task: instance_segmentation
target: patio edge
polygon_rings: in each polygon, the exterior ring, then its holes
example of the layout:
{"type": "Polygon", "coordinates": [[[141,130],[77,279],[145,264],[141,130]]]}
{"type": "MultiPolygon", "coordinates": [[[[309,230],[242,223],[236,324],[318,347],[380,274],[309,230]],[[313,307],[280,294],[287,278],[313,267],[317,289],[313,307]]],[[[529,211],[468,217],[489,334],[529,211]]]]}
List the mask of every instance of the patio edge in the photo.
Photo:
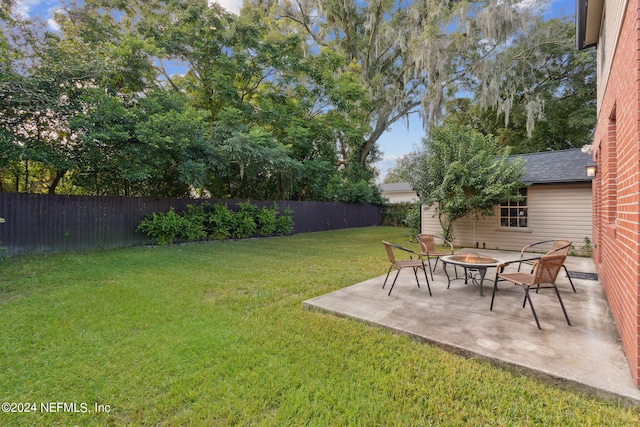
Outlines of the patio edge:
{"type": "Polygon", "coordinates": [[[595,397],[613,404],[619,404],[625,407],[640,407],[640,400],[634,398],[598,388],[569,379],[553,375],[547,372],[480,354],[456,345],[435,340],[401,329],[334,310],[314,305],[313,298],[302,302],[302,308],[307,310],[320,312],[342,318],[354,320],[368,325],[382,328],[398,334],[404,335],[416,341],[433,345],[447,352],[458,355],[467,359],[474,359],[484,362],[513,373],[526,376],[552,386],[588,397],[595,397]]]}

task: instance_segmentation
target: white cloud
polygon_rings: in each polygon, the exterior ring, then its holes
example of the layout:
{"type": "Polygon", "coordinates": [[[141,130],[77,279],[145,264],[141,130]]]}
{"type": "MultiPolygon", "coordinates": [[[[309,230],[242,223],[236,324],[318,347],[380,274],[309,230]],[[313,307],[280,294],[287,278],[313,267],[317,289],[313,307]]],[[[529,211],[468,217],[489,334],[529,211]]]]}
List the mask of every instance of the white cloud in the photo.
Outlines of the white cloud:
{"type": "Polygon", "coordinates": [[[48,28],[54,31],[59,31],[60,29],[59,24],[53,20],[54,13],[59,7],[59,1],[55,0],[17,0],[14,13],[21,18],[26,19],[38,16],[46,21],[48,28]]]}
{"type": "Polygon", "coordinates": [[[41,4],[43,0],[18,0],[16,3],[16,9],[15,7],[16,14],[20,17],[25,19],[30,17],[31,9],[35,8],[41,4]]]}
{"type": "Polygon", "coordinates": [[[208,0],[208,4],[217,3],[229,12],[236,14],[239,14],[241,8],[243,4],[243,0],[208,0]]]}
{"type": "Polygon", "coordinates": [[[54,18],[53,17],[48,19],[47,20],[47,27],[53,31],[58,32],[60,32],[60,25],[56,22],[54,18]]]}

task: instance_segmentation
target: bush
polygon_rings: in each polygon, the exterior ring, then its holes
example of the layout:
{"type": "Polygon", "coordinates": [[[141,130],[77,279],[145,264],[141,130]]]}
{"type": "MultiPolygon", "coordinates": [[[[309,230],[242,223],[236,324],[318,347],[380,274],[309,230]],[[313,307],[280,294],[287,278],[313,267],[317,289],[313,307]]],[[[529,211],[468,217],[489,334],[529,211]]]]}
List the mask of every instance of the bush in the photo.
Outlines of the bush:
{"type": "Polygon", "coordinates": [[[207,236],[207,232],[205,230],[204,224],[206,216],[203,205],[188,205],[182,216],[183,220],[179,232],[179,237],[188,240],[199,240],[207,236]]]}
{"type": "Polygon", "coordinates": [[[409,240],[413,241],[416,235],[420,233],[421,221],[421,210],[419,204],[413,204],[409,209],[404,220],[404,224],[408,227],[408,234],[409,240]]]}
{"type": "Polygon", "coordinates": [[[257,234],[260,236],[268,236],[272,235],[276,232],[277,222],[277,218],[279,211],[278,205],[274,203],[273,207],[269,208],[265,207],[261,208],[257,213],[256,217],[257,229],[257,234]]]}
{"type": "Polygon", "coordinates": [[[382,208],[382,226],[404,227],[406,225],[405,222],[410,211],[415,205],[416,203],[404,202],[402,203],[385,204],[382,208]]]}
{"type": "Polygon", "coordinates": [[[138,226],[136,230],[142,232],[155,239],[157,243],[161,245],[172,244],[178,236],[182,228],[183,218],[176,214],[173,207],[166,213],[153,213],[145,217],[138,226]]]}
{"type": "Polygon", "coordinates": [[[233,212],[230,211],[227,206],[218,203],[210,207],[210,211],[205,218],[205,229],[209,237],[216,240],[228,239],[231,235],[231,231],[234,224],[234,219],[233,212]]]}
{"type": "Polygon", "coordinates": [[[276,234],[287,235],[293,233],[292,211],[288,206],[281,215],[278,211],[278,205],[274,203],[271,208],[266,207],[260,208],[248,202],[238,203],[239,210],[235,212],[229,210],[227,206],[219,203],[212,205],[205,203],[198,205],[188,205],[184,212],[180,214],[176,213],[173,207],[166,213],[152,213],[146,216],[135,230],[143,232],[155,240],[159,244],[164,245],[174,243],[177,239],[194,240],[199,240],[205,237],[218,240],[225,239],[232,237],[238,239],[256,236],[268,236],[276,234]]]}
{"type": "Polygon", "coordinates": [[[232,237],[237,239],[246,238],[256,235],[257,227],[255,219],[258,211],[257,207],[248,202],[238,203],[240,210],[234,214],[234,227],[232,231],[232,237]]]}
{"type": "Polygon", "coordinates": [[[294,223],[292,215],[293,212],[288,205],[280,216],[278,216],[276,220],[276,226],[275,233],[281,235],[288,235],[293,233],[294,223]]]}

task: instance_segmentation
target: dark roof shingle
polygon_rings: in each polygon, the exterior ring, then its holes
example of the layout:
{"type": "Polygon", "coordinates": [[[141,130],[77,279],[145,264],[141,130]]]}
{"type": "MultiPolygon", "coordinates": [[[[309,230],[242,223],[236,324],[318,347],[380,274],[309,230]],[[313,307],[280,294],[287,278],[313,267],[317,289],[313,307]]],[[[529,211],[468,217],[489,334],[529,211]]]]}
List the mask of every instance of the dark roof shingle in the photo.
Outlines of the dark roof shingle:
{"type": "Polygon", "coordinates": [[[587,182],[593,179],[586,176],[586,166],[590,166],[594,165],[591,155],[583,153],[580,149],[568,149],[570,150],[552,151],[509,156],[511,158],[522,157],[525,163],[525,172],[523,180],[528,183],[552,183],[575,182],[587,182]]]}

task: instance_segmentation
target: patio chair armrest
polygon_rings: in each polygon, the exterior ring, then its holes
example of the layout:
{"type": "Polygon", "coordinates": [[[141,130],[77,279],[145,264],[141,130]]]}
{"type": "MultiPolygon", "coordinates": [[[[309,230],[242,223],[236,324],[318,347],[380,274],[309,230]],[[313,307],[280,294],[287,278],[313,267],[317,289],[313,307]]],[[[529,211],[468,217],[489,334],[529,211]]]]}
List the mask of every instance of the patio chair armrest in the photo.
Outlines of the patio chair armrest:
{"type": "Polygon", "coordinates": [[[496,266],[496,272],[501,272],[508,266],[512,264],[518,264],[522,262],[519,260],[514,260],[512,261],[504,261],[500,263],[496,266]]]}
{"type": "MultiPolygon", "coordinates": [[[[442,237],[437,235],[433,235],[434,241],[434,245],[435,243],[435,239],[437,239],[443,243],[441,245],[439,241],[438,244],[442,246],[448,245],[452,255],[454,251],[454,247],[453,243],[442,237]]],[[[417,234],[416,239],[419,243],[421,243],[421,247],[425,246],[420,242],[419,235],[418,236],[417,234]]],[[[423,255],[428,255],[429,251],[424,251],[426,252],[422,252],[423,255]]]]}
{"type": "Polygon", "coordinates": [[[416,252],[412,250],[396,244],[390,243],[389,244],[390,246],[396,249],[404,251],[415,255],[419,257],[423,256],[425,254],[421,254],[416,252]]]}
{"type": "Polygon", "coordinates": [[[553,240],[545,240],[547,241],[542,241],[530,244],[523,247],[520,253],[521,257],[523,256],[526,251],[532,247],[543,244],[553,242],[553,240]]]}
{"type": "Polygon", "coordinates": [[[449,241],[442,237],[438,236],[436,236],[436,237],[449,246],[452,252],[453,252],[454,248],[454,245],[449,241]]]}

